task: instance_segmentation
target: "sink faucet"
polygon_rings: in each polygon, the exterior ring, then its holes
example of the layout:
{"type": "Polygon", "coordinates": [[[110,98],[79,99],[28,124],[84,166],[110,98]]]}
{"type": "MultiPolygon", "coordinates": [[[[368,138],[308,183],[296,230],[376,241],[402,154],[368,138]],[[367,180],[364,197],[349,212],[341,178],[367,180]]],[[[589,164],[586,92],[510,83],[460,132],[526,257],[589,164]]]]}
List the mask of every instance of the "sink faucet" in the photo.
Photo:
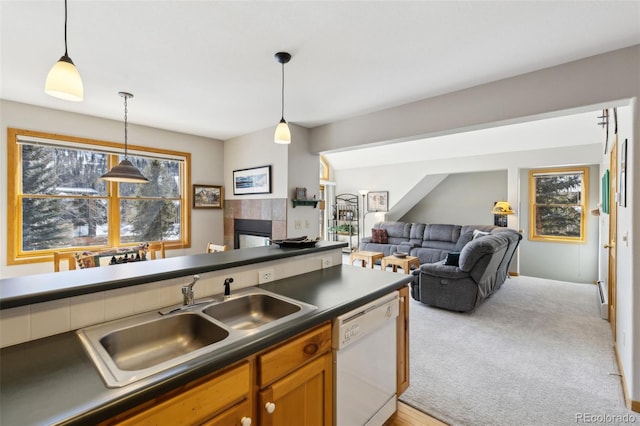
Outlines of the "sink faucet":
{"type": "Polygon", "coordinates": [[[230,286],[230,284],[234,282],[233,278],[226,278],[224,282],[224,296],[227,297],[231,295],[230,286]]]}
{"type": "Polygon", "coordinates": [[[190,306],[194,304],[194,292],[193,287],[198,280],[200,279],[200,275],[194,275],[193,277],[193,281],[189,284],[182,287],[183,301],[183,306],[190,306]]]}

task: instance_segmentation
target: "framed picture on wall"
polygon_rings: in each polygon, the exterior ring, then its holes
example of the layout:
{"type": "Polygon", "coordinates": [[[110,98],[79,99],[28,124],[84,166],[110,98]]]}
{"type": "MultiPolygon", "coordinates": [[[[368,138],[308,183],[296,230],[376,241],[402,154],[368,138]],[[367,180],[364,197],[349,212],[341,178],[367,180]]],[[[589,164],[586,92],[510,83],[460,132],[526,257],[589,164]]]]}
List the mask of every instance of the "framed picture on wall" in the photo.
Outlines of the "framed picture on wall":
{"type": "Polygon", "coordinates": [[[271,193],[271,165],[238,170],[233,170],[233,187],[234,195],[253,194],[260,194],[271,193]]]}
{"type": "Polygon", "coordinates": [[[620,159],[619,191],[619,197],[618,204],[622,207],[626,207],[627,203],[626,185],[627,155],[627,139],[625,139],[621,146],[620,159]]]}
{"type": "Polygon", "coordinates": [[[193,208],[223,209],[223,203],[224,195],[222,186],[193,184],[193,208]]]}
{"type": "Polygon", "coordinates": [[[389,207],[388,202],[388,191],[372,191],[367,193],[367,203],[366,207],[368,212],[388,212],[389,207]]]}

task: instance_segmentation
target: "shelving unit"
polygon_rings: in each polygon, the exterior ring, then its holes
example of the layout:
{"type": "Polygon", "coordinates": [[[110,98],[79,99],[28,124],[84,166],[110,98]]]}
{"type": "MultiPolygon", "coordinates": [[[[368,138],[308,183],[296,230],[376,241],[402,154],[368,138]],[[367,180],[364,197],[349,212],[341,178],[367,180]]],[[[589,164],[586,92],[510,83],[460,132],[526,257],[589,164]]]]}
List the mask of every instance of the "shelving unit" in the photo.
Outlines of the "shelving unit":
{"type": "Polygon", "coordinates": [[[317,205],[319,200],[313,199],[292,199],[293,209],[297,206],[313,206],[315,209],[317,205]]]}
{"type": "Polygon", "coordinates": [[[359,245],[359,221],[358,198],[357,194],[350,194],[346,193],[336,195],[331,215],[328,221],[328,232],[329,240],[334,241],[347,241],[348,246],[342,250],[349,253],[357,249],[359,245]]]}

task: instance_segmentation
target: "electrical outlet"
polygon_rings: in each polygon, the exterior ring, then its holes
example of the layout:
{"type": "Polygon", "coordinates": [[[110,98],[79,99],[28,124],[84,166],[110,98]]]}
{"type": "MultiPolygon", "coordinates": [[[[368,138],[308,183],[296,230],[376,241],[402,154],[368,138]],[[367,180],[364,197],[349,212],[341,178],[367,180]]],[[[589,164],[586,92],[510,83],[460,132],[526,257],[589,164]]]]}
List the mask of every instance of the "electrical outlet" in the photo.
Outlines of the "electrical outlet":
{"type": "Polygon", "coordinates": [[[321,262],[322,269],[327,268],[333,266],[332,258],[328,256],[322,258],[322,264],[321,262]]]}
{"type": "Polygon", "coordinates": [[[261,284],[270,282],[274,280],[274,270],[272,269],[265,269],[258,272],[258,284],[261,284]]]}

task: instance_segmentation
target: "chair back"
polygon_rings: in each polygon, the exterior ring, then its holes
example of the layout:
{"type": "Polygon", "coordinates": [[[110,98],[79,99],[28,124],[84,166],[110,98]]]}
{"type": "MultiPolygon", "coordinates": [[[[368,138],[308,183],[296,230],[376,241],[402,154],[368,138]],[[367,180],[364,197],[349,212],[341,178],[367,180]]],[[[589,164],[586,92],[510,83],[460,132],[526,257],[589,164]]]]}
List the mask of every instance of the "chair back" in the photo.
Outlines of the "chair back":
{"type": "Polygon", "coordinates": [[[70,270],[76,270],[76,259],[73,252],[53,252],[54,268],[55,273],[60,271],[60,266],[62,262],[66,261],[68,266],[67,269],[70,270]]]}
{"type": "Polygon", "coordinates": [[[206,253],[211,253],[218,252],[227,251],[227,245],[219,245],[209,242],[206,249],[206,253]]]}

